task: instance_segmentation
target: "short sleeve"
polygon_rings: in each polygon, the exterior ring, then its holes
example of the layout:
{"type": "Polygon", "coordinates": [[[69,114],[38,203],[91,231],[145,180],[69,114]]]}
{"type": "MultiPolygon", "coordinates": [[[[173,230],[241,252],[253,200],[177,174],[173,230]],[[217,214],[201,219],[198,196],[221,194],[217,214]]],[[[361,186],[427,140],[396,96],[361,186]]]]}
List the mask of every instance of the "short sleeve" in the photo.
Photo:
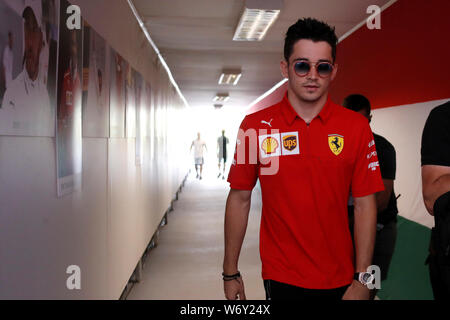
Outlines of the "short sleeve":
{"type": "Polygon", "coordinates": [[[363,128],[358,142],[359,145],[357,149],[356,156],[352,178],[352,193],[353,197],[364,197],[384,190],[384,185],[382,181],[377,153],[375,143],[371,129],[367,123],[363,128]]]}
{"type": "Polygon", "coordinates": [[[422,136],[421,151],[421,162],[422,166],[429,165],[450,166],[450,127],[449,129],[450,122],[450,102],[432,110],[426,122],[422,136]]]}
{"type": "Polygon", "coordinates": [[[248,119],[245,118],[240,127],[237,139],[235,152],[233,162],[230,168],[228,179],[231,188],[241,190],[252,190],[256,184],[258,177],[258,170],[257,141],[256,130],[251,129],[248,124],[248,119]]]}
{"type": "Polygon", "coordinates": [[[396,153],[395,149],[391,143],[382,137],[379,142],[375,138],[378,158],[380,166],[381,173],[382,179],[386,179],[395,180],[396,174],[396,153]]]}

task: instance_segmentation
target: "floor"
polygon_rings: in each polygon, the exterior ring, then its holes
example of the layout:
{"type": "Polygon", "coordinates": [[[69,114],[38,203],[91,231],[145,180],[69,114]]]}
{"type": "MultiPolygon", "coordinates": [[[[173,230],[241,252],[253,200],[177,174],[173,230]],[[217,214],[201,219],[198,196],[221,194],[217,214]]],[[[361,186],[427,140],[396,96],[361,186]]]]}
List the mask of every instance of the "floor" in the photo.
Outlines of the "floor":
{"type": "MultiPolygon", "coordinates": [[[[174,211],[168,214],[168,224],[161,229],[158,246],[151,251],[145,262],[141,282],[134,285],[127,299],[132,300],[219,300],[224,299],[223,282],[221,277],[224,246],[224,215],[226,199],[229,189],[228,183],[212,174],[206,176],[200,181],[191,173],[182,191],[179,196],[179,200],[174,203],[174,211]]],[[[252,199],[252,204],[247,232],[241,253],[239,268],[243,276],[247,300],[265,300],[265,295],[261,275],[261,264],[259,256],[259,230],[261,205],[259,188],[255,188],[252,199]]]]}

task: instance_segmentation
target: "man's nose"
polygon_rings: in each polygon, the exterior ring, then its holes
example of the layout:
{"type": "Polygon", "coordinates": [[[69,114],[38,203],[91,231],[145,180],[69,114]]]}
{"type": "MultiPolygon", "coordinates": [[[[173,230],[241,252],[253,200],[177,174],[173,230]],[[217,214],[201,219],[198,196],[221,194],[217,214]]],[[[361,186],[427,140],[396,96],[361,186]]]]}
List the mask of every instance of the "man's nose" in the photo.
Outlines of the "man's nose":
{"type": "Polygon", "coordinates": [[[307,76],[307,79],[311,79],[314,80],[318,78],[319,77],[317,71],[316,67],[315,66],[311,66],[310,70],[307,76]]]}

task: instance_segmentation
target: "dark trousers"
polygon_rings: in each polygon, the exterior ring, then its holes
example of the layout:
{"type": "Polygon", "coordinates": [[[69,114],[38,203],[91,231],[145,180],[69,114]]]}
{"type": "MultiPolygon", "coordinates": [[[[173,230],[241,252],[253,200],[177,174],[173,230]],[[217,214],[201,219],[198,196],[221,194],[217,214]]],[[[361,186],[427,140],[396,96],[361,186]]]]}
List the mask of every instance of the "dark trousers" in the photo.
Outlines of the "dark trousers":
{"type": "Polygon", "coordinates": [[[298,300],[302,301],[307,300],[327,300],[329,301],[334,300],[336,301],[341,300],[346,291],[349,286],[346,286],[334,289],[307,289],[283,283],[272,280],[264,280],[264,285],[266,293],[266,300],[298,300]]]}
{"type": "Polygon", "coordinates": [[[429,270],[430,280],[432,287],[434,299],[440,301],[450,301],[450,265],[449,261],[440,256],[436,250],[437,242],[436,238],[437,236],[435,227],[433,228],[431,233],[430,250],[429,248],[430,253],[428,257],[426,262],[429,266],[429,270]]]}

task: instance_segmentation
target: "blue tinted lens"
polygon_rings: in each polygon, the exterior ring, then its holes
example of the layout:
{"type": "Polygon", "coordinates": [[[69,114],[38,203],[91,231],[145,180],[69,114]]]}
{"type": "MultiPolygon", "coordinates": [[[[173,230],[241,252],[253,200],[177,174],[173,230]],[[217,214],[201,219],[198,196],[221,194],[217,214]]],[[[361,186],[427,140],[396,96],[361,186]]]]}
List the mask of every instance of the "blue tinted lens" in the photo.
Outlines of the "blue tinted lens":
{"type": "Polygon", "coordinates": [[[300,61],[295,63],[294,68],[295,72],[299,75],[303,75],[301,76],[308,74],[310,70],[310,65],[308,62],[302,61],[300,61]]]}
{"type": "Polygon", "coordinates": [[[328,63],[324,62],[325,63],[319,63],[317,66],[317,71],[320,76],[326,76],[330,75],[333,69],[332,65],[328,63]]]}

